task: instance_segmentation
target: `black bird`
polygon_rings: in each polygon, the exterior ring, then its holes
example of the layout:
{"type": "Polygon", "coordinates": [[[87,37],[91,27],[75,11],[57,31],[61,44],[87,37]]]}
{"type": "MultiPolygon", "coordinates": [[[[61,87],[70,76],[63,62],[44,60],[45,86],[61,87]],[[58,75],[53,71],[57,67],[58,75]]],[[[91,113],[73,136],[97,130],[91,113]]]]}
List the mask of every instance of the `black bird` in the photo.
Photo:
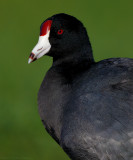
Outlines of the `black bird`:
{"type": "Polygon", "coordinates": [[[93,58],[91,45],[85,28],[81,22],[74,17],[66,14],[58,14],[49,18],[41,24],[39,42],[32,51],[29,59],[29,63],[41,57],[46,54],[54,58],[52,66],[48,71],[41,85],[38,96],[38,103],[41,119],[47,131],[64,150],[72,160],[133,160],[133,59],[129,58],[114,58],[103,60],[99,62],[95,62],[93,58]]]}

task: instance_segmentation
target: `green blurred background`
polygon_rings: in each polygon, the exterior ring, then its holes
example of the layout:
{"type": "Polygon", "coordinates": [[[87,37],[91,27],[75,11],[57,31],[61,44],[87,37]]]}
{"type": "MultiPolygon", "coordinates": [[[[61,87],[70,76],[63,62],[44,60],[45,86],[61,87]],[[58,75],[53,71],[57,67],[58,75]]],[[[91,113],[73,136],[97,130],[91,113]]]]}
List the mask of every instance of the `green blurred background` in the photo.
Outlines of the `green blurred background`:
{"type": "Polygon", "coordinates": [[[43,78],[52,63],[52,59],[46,56],[33,63],[28,66],[28,57],[32,49],[38,41],[39,31],[40,24],[47,18],[57,13],[62,13],[62,12],[70,14],[76,17],[82,21],[86,27],[93,47],[94,56],[96,61],[107,58],[114,57],[133,57],[133,0],[111,0],[107,1],[103,0],[53,0],[49,1],[43,0],[0,0],[0,69],[1,67],[0,86],[1,89],[0,96],[0,159],[19,160],[31,159],[36,160],[52,160],[56,159],[61,160],[67,160],[69,159],[59,146],[56,143],[46,132],[42,124],[38,113],[37,100],[37,93],[43,78]]]}

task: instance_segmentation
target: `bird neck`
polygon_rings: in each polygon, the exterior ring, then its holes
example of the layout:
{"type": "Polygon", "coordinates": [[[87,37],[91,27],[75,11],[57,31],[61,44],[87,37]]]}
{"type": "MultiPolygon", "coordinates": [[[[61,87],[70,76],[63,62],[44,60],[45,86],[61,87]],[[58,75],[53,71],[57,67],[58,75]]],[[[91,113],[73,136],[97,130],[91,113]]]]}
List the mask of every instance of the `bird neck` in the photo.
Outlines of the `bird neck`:
{"type": "Polygon", "coordinates": [[[86,46],[84,46],[80,49],[82,50],[75,50],[75,52],[65,54],[67,56],[61,57],[53,57],[53,65],[51,66],[56,67],[60,67],[60,68],[69,70],[70,68],[70,70],[75,68],[76,69],[88,67],[92,64],[95,63],[94,60],[92,52],[91,46],[90,44],[86,46]]]}

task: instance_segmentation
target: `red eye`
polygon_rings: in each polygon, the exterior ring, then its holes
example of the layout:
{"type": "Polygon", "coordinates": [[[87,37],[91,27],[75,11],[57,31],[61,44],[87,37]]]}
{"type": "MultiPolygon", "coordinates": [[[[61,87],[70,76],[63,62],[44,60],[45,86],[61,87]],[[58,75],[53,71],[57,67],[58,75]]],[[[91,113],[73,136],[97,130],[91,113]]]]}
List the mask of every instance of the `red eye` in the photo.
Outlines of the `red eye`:
{"type": "Polygon", "coordinates": [[[60,35],[63,33],[63,29],[60,29],[60,31],[59,29],[57,33],[60,35]]]}

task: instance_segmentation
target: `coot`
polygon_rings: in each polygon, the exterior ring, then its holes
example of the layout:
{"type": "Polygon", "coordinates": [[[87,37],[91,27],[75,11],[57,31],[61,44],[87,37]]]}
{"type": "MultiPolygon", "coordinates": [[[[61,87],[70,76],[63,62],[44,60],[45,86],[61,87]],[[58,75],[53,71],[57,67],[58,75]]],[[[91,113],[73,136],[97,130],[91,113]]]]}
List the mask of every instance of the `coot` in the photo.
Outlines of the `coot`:
{"type": "Polygon", "coordinates": [[[47,131],[64,150],[72,160],[133,160],[133,59],[127,58],[113,58],[100,61],[96,63],[93,58],[91,45],[85,28],[81,22],[74,17],[66,14],[58,14],[49,18],[42,23],[40,30],[40,36],[37,44],[30,55],[29,63],[41,57],[46,54],[54,58],[52,66],[48,71],[41,85],[38,96],[38,103],[41,119],[47,131]]]}

